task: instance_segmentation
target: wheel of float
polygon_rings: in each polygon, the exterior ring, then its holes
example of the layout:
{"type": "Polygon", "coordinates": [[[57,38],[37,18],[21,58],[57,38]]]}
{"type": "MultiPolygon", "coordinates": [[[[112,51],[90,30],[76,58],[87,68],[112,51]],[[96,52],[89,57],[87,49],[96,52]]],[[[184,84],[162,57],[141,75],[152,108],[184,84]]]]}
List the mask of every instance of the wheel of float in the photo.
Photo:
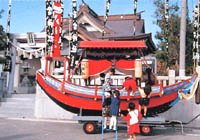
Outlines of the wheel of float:
{"type": "Polygon", "coordinates": [[[86,134],[94,134],[96,132],[97,126],[96,122],[85,122],[83,126],[83,129],[86,134]]]}
{"type": "Polygon", "coordinates": [[[152,127],[148,126],[140,126],[140,130],[142,135],[147,136],[152,135],[152,127]]]}

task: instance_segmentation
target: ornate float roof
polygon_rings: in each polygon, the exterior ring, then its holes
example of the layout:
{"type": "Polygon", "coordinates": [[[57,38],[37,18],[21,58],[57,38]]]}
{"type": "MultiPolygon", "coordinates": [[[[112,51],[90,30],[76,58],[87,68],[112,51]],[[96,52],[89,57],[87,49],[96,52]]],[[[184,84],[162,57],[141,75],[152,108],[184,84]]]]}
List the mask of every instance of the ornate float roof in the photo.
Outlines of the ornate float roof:
{"type": "MultiPolygon", "coordinates": [[[[99,40],[110,41],[144,41],[149,51],[149,53],[153,53],[156,49],[156,47],[153,41],[152,40],[152,34],[150,33],[145,34],[144,19],[141,19],[141,14],[137,13],[135,17],[133,14],[127,14],[121,15],[123,14],[115,15],[109,15],[107,19],[107,22],[105,28],[105,35],[102,39],[103,24],[104,16],[100,16],[96,13],[85,3],[84,3],[82,4],[81,4],[78,12],[78,16],[77,20],[79,25],[78,31],[79,35],[79,39],[85,41],[95,41],[99,40]],[[134,35],[133,36],[134,18],[135,20],[136,30],[136,34],[134,35]]],[[[69,31],[71,30],[70,22],[71,22],[69,18],[64,18],[63,23],[64,33],[66,38],[68,38],[69,31]]]]}

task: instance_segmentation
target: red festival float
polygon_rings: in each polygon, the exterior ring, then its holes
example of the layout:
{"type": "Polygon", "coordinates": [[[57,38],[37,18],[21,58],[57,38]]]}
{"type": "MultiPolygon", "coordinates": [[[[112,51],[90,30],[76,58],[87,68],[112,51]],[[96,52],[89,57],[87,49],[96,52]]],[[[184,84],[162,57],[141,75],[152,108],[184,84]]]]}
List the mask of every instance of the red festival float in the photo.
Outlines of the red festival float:
{"type": "MultiPolygon", "coordinates": [[[[102,116],[102,98],[104,93],[100,79],[100,73],[107,73],[109,69],[114,68],[119,74],[112,76],[113,84],[112,86],[113,90],[122,88],[122,84],[126,75],[134,76],[136,59],[154,52],[156,48],[147,46],[148,40],[145,38],[139,40],[125,41],[110,41],[106,40],[100,41],[78,41],[77,32],[76,34],[77,27],[76,16],[76,12],[72,17],[73,25],[72,32],[71,53],[70,57],[66,56],[60,56],[60,45],[61,41],[60,37],[61,27],[61,15],[62,11],[61,4],[55,2],[55,9],[54,16],[56,17],[54,23],[54,41],[52,46],[49,40],[51,33],[47,31],[47,51],[53,50],[51,53],[47,52],[45,58],[45,71],[39,70],[37,73],[37,83],[46,94],[57,104],[68,111],[79,114],[81,109],[82,115],[89,116],[102,116]],[[78,60],[77,58],[78,50],[81,52],[78,60]],[[55,74],[59,72],[59,76],[55,74]],[[75,64],[75,59],[77,63],[75,64]]],[[[178,102],[182,97],[187,99],[193,96],[198,86],[198,74],[194,72],[192,78],[167,86],[163,87],[161,83],[152,86],[152,94],[148,110],[147,116],[152,116],[166,111],[178,102]]],[[[128,103],[133,102],[137,104],[141,96],[137,89],[132,97],[127,91],[120,95],[121,104],[119,105],[122,112],[127,110],[128,103]]],[[[76,5],[73,2],[74,10],[76,5]]]]}

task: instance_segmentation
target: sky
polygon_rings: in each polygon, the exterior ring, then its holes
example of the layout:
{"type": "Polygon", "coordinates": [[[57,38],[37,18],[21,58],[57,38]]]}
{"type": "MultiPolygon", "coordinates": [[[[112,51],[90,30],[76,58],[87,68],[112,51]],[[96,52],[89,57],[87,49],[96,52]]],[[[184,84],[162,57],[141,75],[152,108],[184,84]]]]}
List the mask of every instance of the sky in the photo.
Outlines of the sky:
{"type": "MultiPolygon", "coordinates": [[[[13,33],[40,32],[45,26],[45,0],[12,0],[11,15],[11,23],[10,32],[13,33]]],[[[156,31],[159,31],[159,27],[152,23],[156,20],[154,17],[155,7],[153,3],[154,0],[138,0],[137,12],[144,11],[142,14],[142,19],[146,20],[145,21],[145,32],[148,33],[152,33],[152,38],[156,45],[159,41],[154,38],[156,31]]],[[[122,14],[133,14],[134,7],[133,2],[135,0],[111,0],[111,3],[109,15],[122,14]]],[[[107,0],[84,0],[90,7],[92,9],[99,15],[104,15],[105,11],[105,1],[107,0]]],[[[7,19],[8,0],[0,0],[0,10],[3,9],[4,11],[0,20],[0,24],[3,25],[4,29],[6,29],[7,19]]],[[[64,4],[64,17],[67,17],[68,14],[71,13],[71,0],[63,0],[64,4]]],[[[191,18],[194,5],[197,4],[197,0],[188,0],[189,14],[191,18]]],[[[169,0],[169,3],[178,3],[179,7],[181,7],[181,0],[169,0]]],[[[78,8],[81,3],[81,0],[77,0],[78,8]]],[[[179,13],[181,14],[181,10],[179,13]]]]}

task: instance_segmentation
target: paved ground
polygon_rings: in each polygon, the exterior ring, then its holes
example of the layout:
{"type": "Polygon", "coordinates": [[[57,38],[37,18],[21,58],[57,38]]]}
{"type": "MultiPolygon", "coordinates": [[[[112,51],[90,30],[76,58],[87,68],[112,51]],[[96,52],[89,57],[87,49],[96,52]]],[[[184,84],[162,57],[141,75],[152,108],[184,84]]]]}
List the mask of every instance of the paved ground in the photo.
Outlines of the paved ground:
{"type": "Polygon", "coordinates": [[[3,118],[1,117],[7,118],[5,117],[12,118],[33,118],[34,116],[35,97],[35,94],[13,94],[12,97],[7,98],[3,99],[5,100],[4,102],[0,102],[0,117],[3,118]]]}
{"type": "MultiPolygon", "coordinates": [[[[0,103],[0,140],[90,140],[101,140],[101,133],[97,134],[89,135],[85,134],[82,129],[82,124],[78,124],[78,123],[74,121],[60,120],[42,120],[34,118],[34,104],[35,94],[16,94],[9,98],[8,98],[6,102],[0,103]]],[[[154,131],[153,136],[143,136],[139,135],[137,136],[138,140],[196,140],[200,140],[200,130],[196,130],[187,128],[184,128],[184,134],[182,134],[180,129],[176,128],[156,128],[154,131]]],[[[127,140],[128,136],[125,129],[121,127],[118,136],[118,140],[127,140]]],[[[106,140],[115,140],[115,133],[109,132],[110,133],[105,133],[104,138],[106,140]]]]}

